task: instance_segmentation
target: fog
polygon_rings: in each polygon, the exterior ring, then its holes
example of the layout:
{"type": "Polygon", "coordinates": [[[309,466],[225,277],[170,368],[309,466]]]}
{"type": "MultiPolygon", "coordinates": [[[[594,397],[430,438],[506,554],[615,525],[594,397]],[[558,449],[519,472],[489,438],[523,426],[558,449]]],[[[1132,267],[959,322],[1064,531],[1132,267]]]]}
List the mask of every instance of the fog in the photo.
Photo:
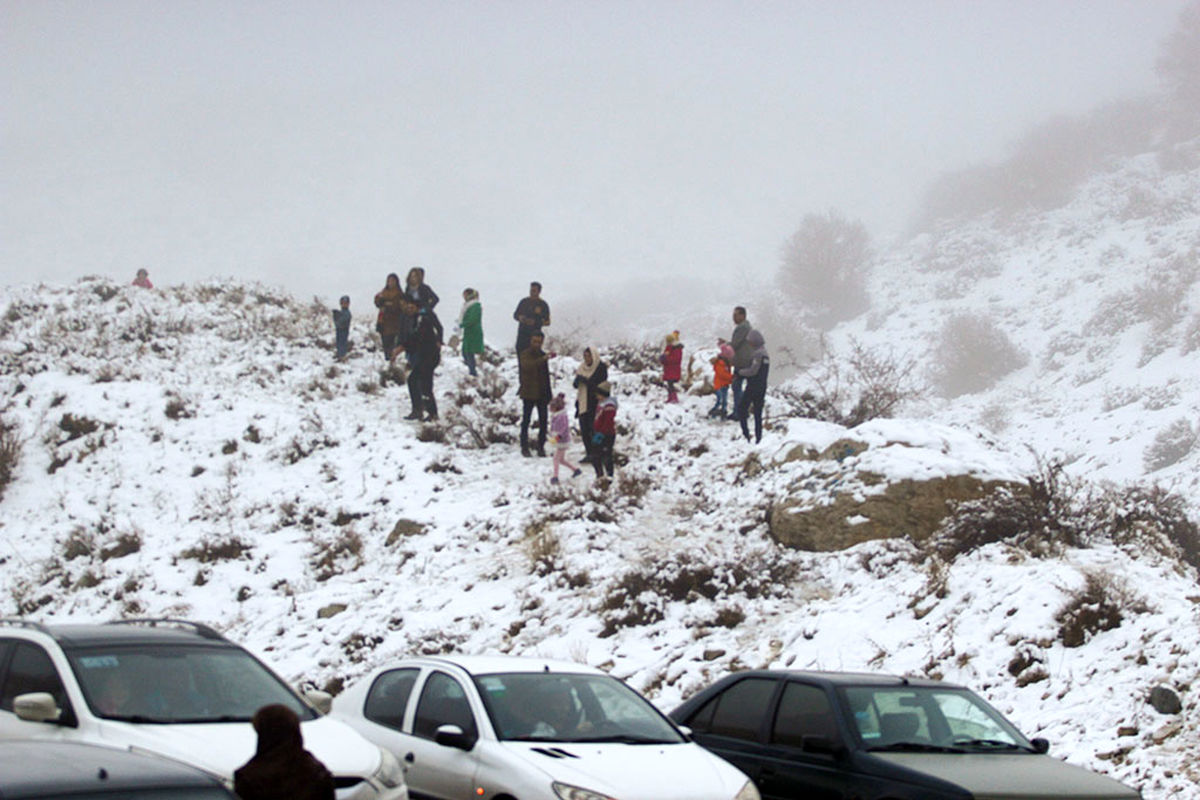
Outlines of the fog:
{"type": "Polygon", "coordinates": [[[804,214],[834,208],[864,222],[878,242],[904,231],[925,186],[941,172],[1000,157],[1022,130],[1054,113],[1078,113],[1105,101],[1154,89],[1155,51],[1177,18],[1183,0],[906,0],[902,2],[253,2],[43,2],[3,0],[1,27],[3,190],[0,212],[0,278],[5,284],[70,280],[96,272],[127,281],[143,266],[160,285],[228,275],[288,286],[302,296],[350,294],[362,314],[387,273],[422,265],[451,317],[464,285],[481,289],[490,341],[510,338],[498,331],[532,278],[544,282],[549,301],[592,292],[616,298],[625,283],[687,276],[722,280],[735,303],[739,285],[766,281],[778,264],[780,247],[804,214]]]}

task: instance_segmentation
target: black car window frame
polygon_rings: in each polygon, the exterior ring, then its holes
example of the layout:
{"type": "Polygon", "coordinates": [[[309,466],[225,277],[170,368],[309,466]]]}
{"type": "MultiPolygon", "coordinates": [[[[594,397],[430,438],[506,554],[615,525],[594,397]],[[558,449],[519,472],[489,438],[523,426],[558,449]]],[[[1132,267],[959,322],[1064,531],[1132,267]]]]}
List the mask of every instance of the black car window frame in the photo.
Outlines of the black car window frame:
{"type": "Polygon", "coordinates": [[[405,667],[386,671],[379,675],[372,683],[363,702],[362,712],[365,719],[396,731],[402,730],[407,708],[413,697],[420,673],[420,667],[405,667]],[[400,704],[398,709],[393,708],[383,709],[381,694],[392,694],[397,684],[411,678],[406,688],[402,688],[402,697],[389,697],[387,702],[400,704]]]}
{"type": "Polygon", "coordinates": [[[22,694],[45,691],[51,694],[61,712],[61,719],[66,725],[74,717],[62,677],[52,658],[45,648],[33,642],[16,639],[8,655],[0,688],[0,710],[14,712],[14,699],[22,694]],[[25,686],[13,686],[14,670],[18,665],[18,660],[23,656],[31,657],[36,662],[42,662],[37,666],[50,668],[48,675],[43,668],[42,679],[52,676],[49,688],[36,688],[25,686]]]}
{"type": "Polygon", "coordinates": [[[831,698],[825,688],[814,684],[799,681],[789,680],[784,682],[779,692],[771,718],[770,728],[768,732],[768,743],[772,745],[803,750],[805,737],[824,737],[831,745],[841,744],[842,738],[837,712],[837,703],[831,698]],[[780,735],[780,725],[781,715],[787,711],[788,698],[801,691],[808,695],[808,699],[817,701],[817,705],[809,704],[810,709],[820,706],[819,710],[806,712],[806,716],[824,716],[823,725],[806,730],[801,729],[785,740],[780,735]]]}
{"type": "Polygon", "coordinates": [[[414,714],[412,733],[416,737],[430,740],[434,739],[437,728],[445,724],[457,724],[468,737],[478,737],[478,729],[474,711],[471,707],[470,696],[463,683],[447,673],[435,669],[423,681],[414,714]],[[443,699],[430,696],[431,688],[436,686],[435,682],[448,681],[457,688],[461,696],[462,707],[466,710],[466,718],[448,719],[445,714],[429,715],[425,703],[443,699]]]}
{"type": "Polygon", "coordinates": [[[709,704],[714,704],[706,729],[699,732],[734,740],[757,742],[763,742],[770,724],[774,717],[782,682],[776,677],[749,676],[733,683],[726,687],[692,718],[699,718],[709,704]],[[758,707],[758,718],[754,728],[745,727],[737,728],[725,727],[725,720],[721,718],[724,708],[728,708],[731,715],[735,714],[738,707],[753,708],[754,704],[733,694],[751,690],[752,684],[766,699],[758,707]],[[736,698],[739,705],[728,705],[731,698],[736,698]],[[737,735],[741,731],[750,735],[737,735]]]}

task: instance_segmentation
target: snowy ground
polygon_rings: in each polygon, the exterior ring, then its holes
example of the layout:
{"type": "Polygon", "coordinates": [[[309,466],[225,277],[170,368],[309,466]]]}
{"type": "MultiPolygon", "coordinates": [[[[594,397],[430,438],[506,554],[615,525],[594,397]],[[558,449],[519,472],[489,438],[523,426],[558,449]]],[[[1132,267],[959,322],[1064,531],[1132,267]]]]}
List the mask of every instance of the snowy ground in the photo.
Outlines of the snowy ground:
{"type": "MultiPolygon", "coordinates": [[[[833,425],[783,417],[776,404],[762,444],[746,444],[731,424],[706,420],[709,398],[686,395],[679,406],[666,406],[649,372],[614,371],[621,421],[619,481],[602,491],[589,474],[551,488],[549,459],[523,459],[512,443],[469,449],[465,425],[516,433],[514,359],[486,366],[479,383],[448,353],[437,384],[449,441],[400,418],[409,410],[403,386],[378,387],[382,360],[368,349],[368,316],[359,311],[351,359],[333,364],[327,309],[306,307],[270,288],[224,282],[143,292],[94,279],[69,287],[17,287],[0,293],[0,415],[22,441],[21,462],[0,503],[0,610],[50,621],[169,614],[205,620],[256,651],[290,678],[335,686],[401,654],[457,651],[537,654],[578,660],[608,669],[667,708],[731,668],[772,667],[869,670],[942,676],[979,690],[1029,734],[1050,738],[1054,754],[1141,787],[1147,798],[1195,797],[1200,749],[1194,688],[1200,668],[1200,589],[1195,570],[1163,555],[1102,541],[1046,559],[994,544],[942,565],[905,540],[870,543],[835,554],[798,553],[775,545],[764,524],[768,505],[803,478],[814,492],[835,490],[837,466],[818,481],[813,465],[783,461],[797,444],[820,450],[846,432],[833,425]],[[1063,644],[1055,617],[1091,573],[1125,599],[1125,619],[1076,648],[1063,644]],[[1181,693],[1183,715],[1161,716],[1146,703],[1150,689],[1161,683],[1181,693]],[[1032,666],[1012,675],[1018,655],[1032,666]]],[[[1197,257],[1197,217],[1072,233],[1105,206],[1096,199],[999,247],[993,271],[942,298],[945,269],[881,279],[876,312],[834,333],[918,351],[928,347],[949,307],[994,314],[1030,357],[1028,365],[979,395],[920,402],[905,419],[871,423],[854,434],[880,445],[862,456],[893,477],[965,471],[1011,479],[1028,473],[1035,455],[1064,455],[1078,477],[1123,481],[1153,479],[1195,501],[1198,452],[1147,477],[1143,454],[1163,425],[1182,417],[1198,422],[1196,352],[1179,344],[1200,304],[1192,282],[1170,320],[1141,319],[1097,333],[1097,306],[1146,279],[1119,268],[1089,279],[1081,264],[1117,248],[1149,269],[1197,257]],[[884,446],[890,441],[912,447],[909,461],[884,446]],[[1037,254],[1026,278],[1014,277],[1037,254]]],[[[566,355],[554,361],[555,383],[566,392],[576,362],[566,355]]],[[[704,331],[686,345],[708,344],[718,332],[704,331]]],[[[984,236],[964,227],[955,237],[984,236]]]]}

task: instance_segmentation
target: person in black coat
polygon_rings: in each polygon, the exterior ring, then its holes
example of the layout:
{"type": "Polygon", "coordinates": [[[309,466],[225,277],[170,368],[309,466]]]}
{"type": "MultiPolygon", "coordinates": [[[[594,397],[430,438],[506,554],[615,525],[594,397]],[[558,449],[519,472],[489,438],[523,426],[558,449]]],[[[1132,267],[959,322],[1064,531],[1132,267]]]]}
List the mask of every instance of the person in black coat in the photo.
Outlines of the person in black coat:
{"type": "Polygon", "coordinates": [[[234,790],[241,800],[335,800],[335,788],[330,771],[304,747],[299,718],[295,712],[283,705],[268,705],[259,709],[251,720],[258,737],[255,755],[234,773],[234,790]]]}
{"type": "Polygon", "coordinates": [[[577,391],[576,406],[576,414],[581,436],[585,446],[586,456],[582,461],[589,464],[594,460],[593,423],[596,407],[599,401],[596,390],[597,386],[608,380],[607,366],[591,346],[584,348],[581,364],[577,369],[573,384],[577,391]]]}
{"type": "Polygon", "coordinates": [[[407,381],[411,404],[411,412],[405,419],[416,420],[438,420],[438,411],[433,387],[434,371],[439,364],[443,335],[443,328],[435,313],[430,310],[417,310],[409,306],[416,321],[415,327],[402,347],[405,352],[409,371],[407,381]]]}
{"type": "Polygon", "coordinates": [[[550,310],[548,304],[541,296],[542,285],[536,281],[531,283],[529,296],[520,301],[512,317],[518,322],[518,331],[516,343],[516,351],[518,355],[528,348],[532,336],[536,333],[542,333],[543,328],[550,325],[550,310]]]}
{"type": "Polygon", "coordinates": [[[418,320],[416,315],[423,311],[432,311],[438,303],[440,298],[429,285],[424,282],[425,276],[425,270],[420,267],[414,267],[407,273],[403,296],[406,301],[415,307],[416,311],[405,315],[405,329],[402,336],[407,337],[415,330],[418,320]]]}

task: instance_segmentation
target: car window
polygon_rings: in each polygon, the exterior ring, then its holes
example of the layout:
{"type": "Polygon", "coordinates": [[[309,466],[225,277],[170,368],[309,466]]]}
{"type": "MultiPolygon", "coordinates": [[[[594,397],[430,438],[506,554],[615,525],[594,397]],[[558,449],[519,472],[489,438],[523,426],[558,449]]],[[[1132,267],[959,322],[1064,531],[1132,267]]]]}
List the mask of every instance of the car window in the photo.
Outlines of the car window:
{"type": "Polygon", "coordinates": [[[427,679],[422,689],[415,716],[413,733],[422,738],[433,739],[437,728],[442,725],[450,724],[459,726],[466,735],[475,736],[477,729],[470,705],[462,686],[453,678],[441,672],[434,672],[427,679]]]}
{"type": "Polygon", "coordinates": [[[1019,738],[1016,731],[1004,723],[993,710],[986,707],[971,694],[956,692],[936,692],[932,694],[948,731],[949,743],[953,744],[981,740],[1018,746],[1023,746],[1024,742],[1019,738]]]}
{"type": "Polygon", "coordinates": [[[364,718],[396,730],[401,730],[406,706],[415,684],[419,671],[416,667],[389,671],[379,676],[372,685],[364,705],[364,718]]]}
{"type": "Polygon", "coordinates": [[[768,707],[778,681],[772,679],[748,678],[733,684],[710,702],[713,706],[708,717],[704,708],[695,716],[697,720],[704,719],[708,724],[704,727],[692,726],[694,730],[711,734],[749,740],[757,740],[762,721],[770,711],[768,707]]]}
{"type": "Polygon", "coordinates": [[[847,690],[847,695],[862,737],[868,744],[886,745],[901,742],[927,743],[932,742],[927,692],[907,689],[878,689],[856,688],[847,690]]]}
{"type": "Polygon", "coordinates": [[[826,692],[818,687],[790,682],[785,685],[772,728],[771,742],[787,746],[802,747],[805,736],[819,736],[835,742],[840,739],[832,708],[826,692]]]}
{"type": "Polygon", "coordinates": [[[49,692],[60,709],[66,710],[66,696],[62,682],[48,654],[39,646],[22,642],[16,645],[0,695],[0,708],[7,711],[12,711],[14,698],[23,694],[37,692],[49,692]]]}

